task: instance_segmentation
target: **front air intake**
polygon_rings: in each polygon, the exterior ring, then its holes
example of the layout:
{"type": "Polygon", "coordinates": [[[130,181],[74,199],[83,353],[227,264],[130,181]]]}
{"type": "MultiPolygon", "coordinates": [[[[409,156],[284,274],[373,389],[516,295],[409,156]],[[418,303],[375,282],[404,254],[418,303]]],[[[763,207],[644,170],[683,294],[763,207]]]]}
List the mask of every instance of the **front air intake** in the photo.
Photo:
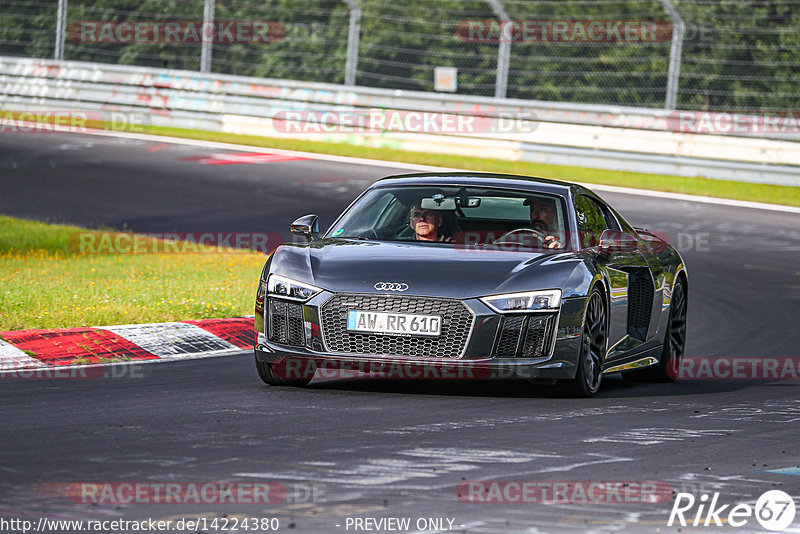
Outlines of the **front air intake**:
{"type": "Polygon", "coordinates": [[[627,331],[629,336],[643,341],[647,339],[647,335],[651,319],[654,297],[654,284],[649,269],[643,268],[632,270],[629,275],[628,327],[627,331]]]}
{"type": "Polygon", "coordinates": [[[305,346],[305,340],[303,314],[303,306],[300,304],[292,303],[272,298],[268,299],[268,339],[272,342],[294,346],[305,346]]]}
{"type": "Polygon", "coordinates": [[[501,326],[498,334],[494,352],[494,358],[539,358],[549,356],[554,332],[556,316],[548,313],[548,315],[508,315],[503,317],[501,326]]]}

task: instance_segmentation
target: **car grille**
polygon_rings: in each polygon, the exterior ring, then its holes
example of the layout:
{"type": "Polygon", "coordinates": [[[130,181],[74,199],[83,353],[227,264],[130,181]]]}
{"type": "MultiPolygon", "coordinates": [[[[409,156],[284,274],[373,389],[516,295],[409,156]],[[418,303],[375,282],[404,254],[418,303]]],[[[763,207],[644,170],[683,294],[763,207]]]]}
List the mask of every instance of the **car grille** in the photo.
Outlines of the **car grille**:
{"type": "Polygon", "coordinates": [[[329,351],[341,353],[387,355],[418,357],[458,358],[463,356],[474,321],[474,316],[467,306],[460,300],[406,296],[350,294],[336,294],[325,302],[320,308],[323,338],[329,351]],[[347,312],[354,309],[385,312],[438,315],[442,317],[441,335],[437,337],[409,337],[347,331],[347,312]]]}
{"type": "Polygon", "coordinates": [[[555,315],[510,315],[503,317],[502,322],[494,352],[494,356],[498,358],[538,358],[549,356],[556,317],[555,315]]]}
{"type": "Polygon", "coordinates": [[[292,303],[276,299],[270,298],[268,305],[268,339],[273,342],[295,346],[305,346],[305,338],[303,316],[303,308],[301,304],[292,303]]]}

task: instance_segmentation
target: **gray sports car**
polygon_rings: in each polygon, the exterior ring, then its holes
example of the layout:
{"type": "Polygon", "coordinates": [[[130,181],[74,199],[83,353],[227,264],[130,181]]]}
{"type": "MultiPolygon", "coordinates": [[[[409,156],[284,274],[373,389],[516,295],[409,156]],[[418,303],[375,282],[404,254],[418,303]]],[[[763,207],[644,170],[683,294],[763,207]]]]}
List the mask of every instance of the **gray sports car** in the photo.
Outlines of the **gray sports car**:
{"type": "Polygon", "coordinates": [[[305,386],[316,370],[334,367],[362,373],[397,371],[397,378],[471,377],[490,378],[525,378],[538,382],[563,385],[570,394],[589,397],[598,391],[604,373],[621,372],[638,379],[669,381],[676,379],[685,345],[688,281],[683,259],[671,245],[653,233],[633,227],[595,193],[577,184],[523,176],[467,173],[393,175],[379,180],[362,193],[320,237],[316,215],[301,217],[290,227],[299,242],[283,244],[269,257],[261,273],[256,300],[256,369],[266,384],[305,386]]]}

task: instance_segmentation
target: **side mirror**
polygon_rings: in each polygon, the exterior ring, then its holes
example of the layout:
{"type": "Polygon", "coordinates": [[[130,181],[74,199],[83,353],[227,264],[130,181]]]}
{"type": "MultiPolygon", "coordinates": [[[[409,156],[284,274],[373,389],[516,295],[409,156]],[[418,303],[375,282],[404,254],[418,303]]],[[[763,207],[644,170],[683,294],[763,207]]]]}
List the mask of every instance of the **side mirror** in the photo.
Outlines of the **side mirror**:
{"type": "Polygon", "coordinates": [[[319,233],[319,228],[318,217],[315,213],[314,214],[306,215],[295,220],[291,225],[290,229],[293,234],[303,236],[309,241],[311,241],[317,237],[319,233]]]}
{"type": "Polygon", "coordinates": [[[636,251],[638,247],[638,239],[629,233],[617,230],[606,229],[602,234],[600,238],[599,249],[600,253],[608,255],[614,253],[628,253],[636,251]]]}

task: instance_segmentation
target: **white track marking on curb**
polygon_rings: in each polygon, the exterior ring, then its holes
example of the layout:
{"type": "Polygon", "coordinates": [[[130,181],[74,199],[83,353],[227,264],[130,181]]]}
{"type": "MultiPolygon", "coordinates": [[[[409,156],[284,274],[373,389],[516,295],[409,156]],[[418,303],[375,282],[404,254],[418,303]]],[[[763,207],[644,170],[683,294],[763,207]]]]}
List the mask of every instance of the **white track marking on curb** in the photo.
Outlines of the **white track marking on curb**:
{"type": "MultiPolygon", "coordinates": [[[[471,172],[466,169],[451,168],[362,158],[314,153],[235,144],[146,134],[137,134],[125,132],[95,131],[88,134],[102,136],[124,138],[157,142],[222,149],[255,152],[261,152],[268,150],[273,153],[306,158],[316,160],[381,167],[400,168],[425,172],[471,172]]],[[[617,193],[720,205],[800,214],[800,207],[726,199],[720,198],[657,191],[587,183],[583,184],[592,189],[617,193]]]]}
{"type": "Polygon", "coordinates": [[[32,357],[20,349],[0,338],[0,371],[15,370],[19,370],[48,367],[46,364],[37,359],[32,357]]]}
{"type": "Polygon", "coordinates": [[[197,326],[190,324],[172,322],[174,323],[162,323],[98,327],[116,334],[161,358],[180,357],[186,357],[180,355],[195,355],[199,353],[207,354],[224,351],[240,351],[240,348],[197,326]]]}

